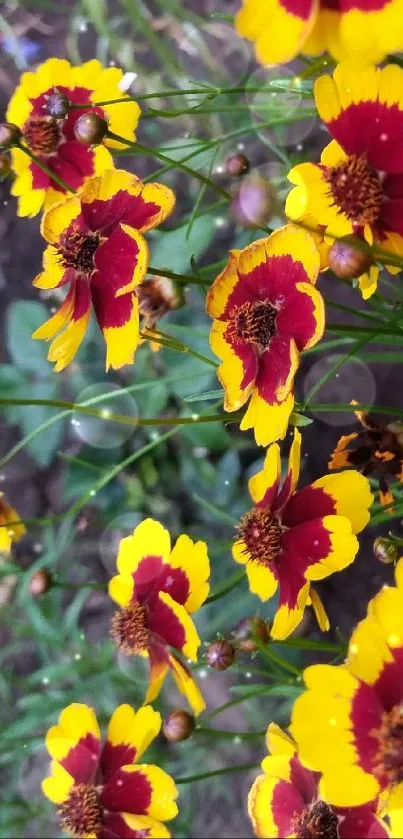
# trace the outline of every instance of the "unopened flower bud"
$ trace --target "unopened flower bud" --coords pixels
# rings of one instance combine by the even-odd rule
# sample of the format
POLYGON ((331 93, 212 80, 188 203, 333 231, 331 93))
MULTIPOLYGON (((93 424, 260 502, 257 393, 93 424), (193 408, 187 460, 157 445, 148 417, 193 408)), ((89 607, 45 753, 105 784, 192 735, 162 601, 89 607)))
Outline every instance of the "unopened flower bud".
POLYGON ((29 582, 29 590, 30 594, 34 597, 38 597, 47 592, 50 588, 52 583, 52 579, 51 575, 49 571, 45 569, 41 569, 33 574, 29 582))
POLYGON ((379 537, 374 541, 373 550, 376 559, 385 564, 389 564, 396 563, 397 559, 397 550, 395 546, 388 538, 379 537))
POLYGON ((265 644, 269 641, 269 624, 258 616, 249 616, 240 621, 235 628, 234 633, 234 640, 237 646, 241 649, 248 652, 254 652, 257 648, 257 640, 265 644))
POLYGON ((169 742, 180 742, 189 738, 193 733, 195 726, 195 717, 185 710, 177 709, 178 710, 173 710, 163 722, 162 733, 169 742))
POLYGON ((50 94, 47 101, 47 106, 46 106, 48 114, 55 119, 63 119, 68 113, 70 106, 70 102, 68 98, 65 94, 55 90, 54 93, 50 94))
POLYGON ((249 171, 250 167, 250 163, 248 159, 244 154, 239 152, 232 155, 226 160, 225 166, 225 170, 228 175, 237 177, 241 176, 245 174, 249 171))
POLYGON ((208 647, 206 654, 206 659, 209 666, 214 669, 220 671, 225 670, 233 664, 235 656, 235 650, 234 646, 231 642, 224 640, 218 640, 211 643, 208 647))
POLYGON ((85 145, 96 145, 102 143, 108 131, 108 124, 105 119, 104 119, 94 112, 89 112, 78 118, 74 126, 74 134, 76 139, 81 143, 85 145))
POLYGON ((371 254, 347 239, 335 240, 328 253, 328 262, 330 270, 337 276, 343 279, 355 279, 367 272, 373 260, 371 254))
POLYGON ((238 224, 248 228, 265 227, 268 223, 273 213, 275 198, 275 193, 272 185, 269 180, 260 176, 252 175, 242 182, 238 191, 231 203, 231 212, 238 224))
POLYGON ((21 136, 21 132, 19 128, 15 125, 11 123, 5 122, 0 124, 0 148, 8 148, 19 143, 21 136))
POLYGON ((10 174, 11 168, 11 162, 9 157, 5 154, 0 154, 0 180, 4 179, 10 174))

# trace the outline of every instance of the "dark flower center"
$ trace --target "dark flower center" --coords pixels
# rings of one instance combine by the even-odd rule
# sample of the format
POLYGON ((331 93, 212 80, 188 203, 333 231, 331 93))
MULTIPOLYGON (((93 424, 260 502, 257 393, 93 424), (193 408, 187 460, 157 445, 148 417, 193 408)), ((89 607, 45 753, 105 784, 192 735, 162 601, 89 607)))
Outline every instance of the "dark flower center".
POLYGON ((79 273, 87 276, 91 274, 94 269, 94 255, 100 243, 98 235, 94 234, 86 234, 78 231, 62 235, 57 246, 60 258, 64 268, 72 268, 79 273))
POLYGON ((236 342, 240 341, 256 345, 260 351, 265 350, 269 344, 276 331, 276 322, 277 309, 267 300, 266 301, 246 302, 237 308, 232 315, 230 329, 232 339, 236 342))
POLYGON ((253 509, 242 516, 238 528, 240 537, 245 543, 248 552, 252 560, 264 565, 270 564, 280 552, 282 528, 278 518, 268 509, 258 507, 254 507, 253 509))
POLYGON ((390 712, 383 713, 381 728, 372 734, 377 737, 379 744, 379 748, 376 755, 374 772, 383 782, 386 776, 390 785, 394 784, 398 784, 403 781, 403 704, 395 706, 390 712))
POLYGON ((328 804, 322 801, 318 801, 305 807, 302 813, 294 819, 291 832, 298 839, 338 839, 339 835, 339 819, 328 804))
POLYGON ((61 137, 60 128, 57 121, 51 117, 45 116, 35 116, 28 119, 23 128, 23 137, 27 145, 34 154, 44 156, 48 156, 55 153, 59 145, 61 137))
POLYGON ((83 784, 76 784, 71 789, 68 798, 61 806, 58 811, 60 818, 62 828, 66 829, 73 837, 82 837, 90 835, 99 836, 101 832, 103 809, 100 800, 99 792, 95 786, 83 784))
POLYGON ((334 202, 353 224, 358 227, 362 227, 367 224, 373 224, 378 220, 381 209, 383 194, 381 182, 377 172, 370 167, 364 154, 359 156, 352 155, 337 166, 327 169, 325 175, 330 187, 330 193, 333 198, 334 202))
POLYGON ((147 626, 147 612, 146 607, 137 602, 134 602, 116 612, 112 619, 111 630, 111 634, 119 648, 127 655, 135 655, 146 649, 149 645, 150 639, 150 631, 147 626))

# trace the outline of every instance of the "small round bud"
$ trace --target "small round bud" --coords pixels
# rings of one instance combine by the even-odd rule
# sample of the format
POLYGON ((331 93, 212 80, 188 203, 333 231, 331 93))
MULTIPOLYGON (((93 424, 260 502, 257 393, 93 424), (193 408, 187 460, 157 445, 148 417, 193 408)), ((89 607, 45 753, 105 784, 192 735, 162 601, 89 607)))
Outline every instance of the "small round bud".
POLYGON ((173 710, 163 722, 162 733, 169 742, 180 742, 189 738, 193 733, 195 726, 195 720, 194 716, 184 710, 179 709, 173 710))
POLYGON ((11 162, 9 157, 5 154, 0 154, 0 181, 6 178, 10 174, 11 168, 11 162))
POLYGON ((108 131, 108 124, 105 119, 99 116, 94 112, 89 112, 78 118, 74 126, 74 134, 76 139, 81 143, 85 145, 96 145, 102 143, 108 131))
POLYGON ((377 560, 385 564, 389 564, 396 563, 398 557, 396 547, 390 540, 386 538, 379 537, 374 541, 373 550, 374 554, 377 560))
POLYGON ((50 588, 52 583, 52 579, 51 575, 49 571, 45 569, 40 569, 32 575, 29 584, 29 590, 30 594, 34 597, 38 597, 47 592, 50 588))
POLYGON ((0 124, 0 148, 9 148, 14 145, 18 144, 21 138, 21 131, 15 124, 5 122, 0 124))
POLYGON ((55 90, 54 93, 50 94, 47 103, 47 113, 55 119, 62 119, 68 114, 70 106, 70 102, 68 98, 65 94, 55 90))
POLYGON ((243 619, 236 625, 234 632, 234 640, 237 646, 241 649, 248 652, 252 652, 256 651, 257 647, 256 641, 260 641, 265 644, 268 642, 270 635, 268 623, 258 616, 251 616, 243 619))
POLYGON ((206 654, 206 659, 209 666, 214 669, 220 671, 225 670, 233 664, 235 656, 235 650, 234 646, 231 642, 224 640, 218 640, 211 643, 208 647, 206 654))
POLYGON ((258 175, 251 175, 242 182, 237 193, 234 197, 230 206, 230 210, 237 223, 247 228, 266 227, 273 213, 275 202, 275 194, 274 189, 269 180, 258 175))
POLYGON ((343 279, 355 279, 366 273, 373 261, 371 254, 366 251, 347 239, 335 240, 328 253, 328 262, 330 270, 337 276, 343 279))
POLYGON ((227 174, 231 176, 239 177, 249 172, 250 167, 250 163, 247 157, 242 153, 237 153, 230 156, 227 160, 225 164, 225 169, 227 174))

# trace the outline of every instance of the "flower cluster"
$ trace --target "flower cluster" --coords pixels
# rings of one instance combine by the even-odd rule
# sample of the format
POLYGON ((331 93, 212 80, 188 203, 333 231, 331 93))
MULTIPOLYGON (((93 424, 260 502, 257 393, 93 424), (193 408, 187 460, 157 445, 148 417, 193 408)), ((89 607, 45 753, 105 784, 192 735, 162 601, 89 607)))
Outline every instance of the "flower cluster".
MULTIPOLYGON (((313 84, 318 114, 332 138, 317 163, 299 163, 287 174, 292 187, 285 204, 286 223, 238 250, 231 250, 226 265, 207 290, 206 310, 211 319, 210 346, 220 362, 217 367, 225 412, 239 414, 241 431, 253 430, 255 444, 266 448, 262 469, 248 481, 253 506, 240 517, 232 547, 233 560, 244 567, 250 591, 264 603, 278 596, 270 636, 267 621, 257 617, 246 620, 252 636, 234 633, 231 642, 220 637, 209 645, 205 660, 216 672, 232 666, 238 652, 267 652, 270 640, 282 642, 301 624, 307 606, 312 606, 321 631, 331 629, 316 583, 351 566, 360 548, 357 536, 368 524, 373 497, 368 476, 378 477, 381 502, 392 508, 391 480, 403 482, 403 431, 398 423, 378 424, 357 406, 362 429, 341 437, 329 460, 330 473, 299 489, 301 433, 295 428, 284 475, 279 440, 304 417, 296 415, 295 379, 303 354, 321 341, 325 328, 325 300, 316 285, 321 271, 342 261, 339 276, 358 280, 364 300, 375 293, 381 261, 391 274, 399 272, 403 248, 403 68, 394 63, 375 67, 392 50, 403 49, 403 0, 244 0, 235 20, 238 32, 256 43, 257 58, 266 65, 292 60, 300 51, 316 56, 326 49, 341 64, 313 84)), ((42 210, 41 231, 44 240, 43 269, 32 282, 37 290, 66 293, 60 307, 31 336, 50 343, 48 358, 57 373, 66 369, 78 353, 93 312, 106 344, 106 370, 133 364, 137 348, 146 337, 158 349, 157 321, 184 301, 171 279, 189 281, 166 267, 147 279, 150 257, 145 234, 162 224, 174 210, 175 194, 165 184, 149 182, 114 166, 112 152, 133 145, 141 109, 122 89, 123 71, 92 60, 78 67, 54 57, 21 77, 0 130, 0 147, 11 150, 12 194, 18 198, 19 216, 34 216, 42 210)), ((314 664, 304 672, 306 689, 294 704, 289 736, 271 722, 266 735, 270 752, 249 794, 249 814, 257 837, 347 838, 383 839, 403 826, 403 558, 396 567, 396 587, 382 589, 369 604, 367 617, 354 630, 343 665, 314 664)), ((110 718, 104 745, 93 707, 75 702, 64 709, 45 739, 52 763, 42 791, 56 805, 61 828, 76 839, 149 839, 170 836, 164 823, 178 815, 176 782, 159 767, 137 762, 162 728, 161 715, 147 703, 136 712, 129 704, 119 705, 110 718)), ((192 616, 210 599, 209 546, 182 533, 172 546, 169 532, 154 518, 146 518, 119 544, 116 575, 109 581, 108 594, 116 606, 109 635, 122 656, 143 658, 150 668, 145 703, 156 702, 169 672, 193 711, 173 710, 162 729, 171 744, 190 737, 206 704, 192 671, 202 644, 192 616)), ((0 554, 7 555, 26 529, 0 492, 0 554)), ((250 168, 247 157, 234 154, 225 174, 240 177, 250 168)), ((36 586, 44 594, 52 585, 50 574, 36 586)))

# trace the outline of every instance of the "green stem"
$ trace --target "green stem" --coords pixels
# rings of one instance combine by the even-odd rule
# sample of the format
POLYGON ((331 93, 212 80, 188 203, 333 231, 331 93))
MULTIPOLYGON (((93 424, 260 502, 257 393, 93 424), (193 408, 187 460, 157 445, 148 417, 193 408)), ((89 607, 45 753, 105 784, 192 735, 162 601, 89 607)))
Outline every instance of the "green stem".
POLYGON ((152 274, 174 280, 174 281, 185 284, 193 284, 205 286, 209 286, 211 284, 206 280, 190 275, 178 274, 167 269, 157 269, 153 267, 149 266, 147 270, 147 274, 152 274))
POLYGON ((158 159, 165 163, 172 165, 173 168, 177 168, 184 172, 188 175, 200 181, 213 189, 219 194, 229 201, 232 200, 232 195, 216 183, 200 173, 190 168, 179 161, 175 161, 156 149, 149 148, 136 142, 132 142, 112 132, 108 131, 107 135, 109 138, 126 145, 131 148, 136 152, 141 155, 141 154, 158 159))
POLYGON ((62 179, 48 166, 39 159, 37 157, 28 147, 19 143, 18 148, 22 151, 43 171, 57 184, 65 191, 69 192, 72 194, 76 194, 76 190, 71 187, 62 179))
MULTIPOLYGON (((101 107, 133 101, 138 102, 158 98, 168 98, 187 95, 194 95, 203 94, 209 96, 214 96, 235 95, 241 93, 261 93, 274 91, 299 93, 301 95, 313 95, 308 90, 304 90, 298 87, 285 86, 284 82, 281 80, 273 80, 267 87, 259 86, 241 86, 229 88, 214 88, 206 86, 198 88, 172 89, 162 91, 123 97, 92 103, 92 107, 101 107), (280 82, 276 87, 276 81, 280 82)), ((71 104, 69 109, 83 109, 88 108, 88 103, 86 104, 71 104)))
POLYGON ((175 784, 186 784, 226 774, 237 772, 242 772, 260 768, 260 763, 250 763, 236 766, 228 767, 204 773, 194 775, 182 778, 175 778, 175 784))
POLYGON ((225 414, 203 415, 194 415, 190 417, 166 417, 162 418, 158 417, 140 419, 124 415, 107 412, 106 414, 101 410, 92 409, 76 403, 65 402, 60 400, 9 398, 8 398, 1 397, 0 400, 0 405, 15 405, 28 406, 37 405, 67 409, 76 413, 88 415, 111 422, 116 422, 136 426, 182 425, 221 421, 230 422, 239 422, 240 415, 234 415, 229 417, 225 414))
POLYGON ((250 732, 219 730, 206 726, 198 725, 193 734, 203 734, 219 738, 235 738, 250 739, 264 737, 266 733, 266 729, 259 731, 250 732))
POLYGON ((265 645, 256 638, 255 642, 259 652, 266 661, 271 664, 274 663, 281 667, 284 670, 290 673, 294 676, 300 676, 302 671, 290 662, 286 660, 272 649, 271 646, 265 645))
POLYGON ((229 578, 229 580, 225 582, 218 585, 209 596, 206 600, 203 605, 207 605, 221 598, 238 586, 242 581, 245 577, 245 570, 243 569, 237 572, 229 578))
POLYGON ((83 588, 89 588, 95 590, 107 590, 107 583, 103 583, 85 582, 75 584, 64 581, 58 581, 52 580, 51 588, 56 588, 54 587, 69 589, 76 589, 80 590, 83 588))
POLYGON ((347 643, 346 645, 330 642, 324 642, 301 638, 291 638, 283 641, 274 640, 270 643, 284 647, 285 647, 307 651, 318 651, 340 653, 345 653, 347 650, 347 643))
MULTIPOLYGON (((219 365, 213 360, 201 354, 179 341, 173 336, 159 330, 154 330, 150 340, 154 339, 154 334, 161 337, 164 341, 172 342, 168 348, 187 354, 217 369, 219 365)), ((142 337, 150 337, 145 335, 142 337)))

